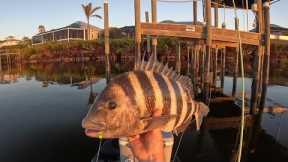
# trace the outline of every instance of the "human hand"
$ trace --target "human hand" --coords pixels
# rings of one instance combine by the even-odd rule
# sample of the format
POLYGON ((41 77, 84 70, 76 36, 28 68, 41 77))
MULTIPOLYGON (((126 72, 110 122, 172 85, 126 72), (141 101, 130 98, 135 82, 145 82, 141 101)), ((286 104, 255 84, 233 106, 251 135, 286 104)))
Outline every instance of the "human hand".
MULTIPOLYGON (((131 137, 128 138, 130 142, 132 151, 134 155, 138 160, 148 162, 164 162, 164 145, 162 135, 162 133, 160 129, 154 129, 154 130, 138 135, 131 137)), ((161 112, 156 112, 152 115, 155 116, 160 116, 161 114, 161 112)))
POLYGON ((162 135, 161 130, 157 129, 156 129, 154 130, 153 130, 143 134, 134 136, 135 137, 130 137, 129 139, 131 146, 132 151, 134 155, 138 160, 148 162, 164 162, 164 147, 162 135))

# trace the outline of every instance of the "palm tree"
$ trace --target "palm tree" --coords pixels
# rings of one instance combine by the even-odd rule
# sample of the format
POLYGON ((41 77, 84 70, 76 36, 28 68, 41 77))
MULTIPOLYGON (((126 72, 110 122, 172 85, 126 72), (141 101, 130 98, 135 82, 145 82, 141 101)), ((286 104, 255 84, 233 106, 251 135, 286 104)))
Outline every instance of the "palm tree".
POLYGON ((98 6, 98 7, 93 8, 92 3, 90 3, 86 5, 82 4, 82 7, 86 17, 88 26, 87 25, 88 37, 87 37, 89 41, 90 39, 90 17, 94 17, 102 19, 102 17, 96 14, 93 14, 98 10, 102 8, 98 6))

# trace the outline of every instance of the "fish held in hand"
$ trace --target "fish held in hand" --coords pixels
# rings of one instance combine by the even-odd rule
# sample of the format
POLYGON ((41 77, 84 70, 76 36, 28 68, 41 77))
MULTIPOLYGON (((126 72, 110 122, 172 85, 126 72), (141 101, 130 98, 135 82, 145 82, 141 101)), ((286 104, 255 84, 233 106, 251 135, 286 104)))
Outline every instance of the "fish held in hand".
POLYGON ((151 57, 148 62, 141 61, 143 62, 136 66, 135 70, 121 74, 112 79, 96 101, 91 107, 88 113, 82 122, 82 126, 85 130, 86 136, 97 138, 100 134, 105 138, 116 138, 127 137, 139 134, 141 134, 154 129, 159 129, 170 132, 172 131, 178 133, 183 131, 190 123, 192 119, 196 120, 197 129, 199 130, 203 119, 208 113, 210 108, 203 103, 193 100, 193 87, 190 78, 186 76, 178 75, 166 65, 165 66, 155 60, 151 57), (152 116, 155 111, 161 112, 161 116, 152 116))

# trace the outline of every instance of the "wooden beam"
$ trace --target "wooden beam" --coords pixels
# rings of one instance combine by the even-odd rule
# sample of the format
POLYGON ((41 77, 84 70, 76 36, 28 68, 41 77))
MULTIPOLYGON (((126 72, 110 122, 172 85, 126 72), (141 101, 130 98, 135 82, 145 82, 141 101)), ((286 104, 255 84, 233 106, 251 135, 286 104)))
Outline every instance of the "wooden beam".
MULTIPOLYGON (((162 36, 172 37, 189 38, 200 39, 205 40, 206 36, 205 27, 200 25, 194 25, 172 24, 168 24, 170 23, 164 24, 163 24, 141 23, 141 32, 143 35, 162 36)), ((238 43, 238 39, 237 32, 234 30, 225 29, 221 29, 213 27, 210 27, 211 37, 212 42, 216 41, 226 43, 238 43)), ((249 32, 240 32, 241 39, 243 44, 255 45, 259 45, 260 35, 259 33, 249 32)))

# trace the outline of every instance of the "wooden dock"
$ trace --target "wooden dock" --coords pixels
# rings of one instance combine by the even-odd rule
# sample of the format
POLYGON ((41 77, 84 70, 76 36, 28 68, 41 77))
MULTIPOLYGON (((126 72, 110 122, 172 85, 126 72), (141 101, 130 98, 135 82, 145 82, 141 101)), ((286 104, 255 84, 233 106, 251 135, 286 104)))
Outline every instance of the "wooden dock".
POLYGON ((20 51, 19 50, 15 51, 15 50, 0 49, 0 71, 2 71, 4 65, 5 65, 9 68, 11 68, 11 66, 13 63, 14 62, 19 59, 20 53, 20 51))
MULTIPOLYGON (((179 24, 157 23, 157 14, 158 0, 151 0, 151 4, 152 22, 149 22, 147 10, 145 13, 146 17, 146 22, 141 22, 141 0, 134 0, 135 14, 135 64, 140 62, 142 57, 142 41, 148 41, 142 38, 152 38, 153 54, 157 60, 157 37, 172 37, 177 38, 179 42, 177 47, 175 68, 178 73, 181 73, 181 58, 184 55, 188 57, 187 63, 194 87, 196 97, 207 104, 210 109, 210 113, 203 125, 204 128, 212 130, 234 128, 239 129, 241 121, 241 109, 235 103, 237 79, 242 72, 240 67, 242 58, 248 53, 247 49, 255 49, 253 55, 254 59, 253 68, 253 79, 250 96, 249 112, 245 116, 245 128, 249 133, 249 139, 253 141, 257 139, 257 135, 259 131, 261 120, 265 107, 267 88, 269 79, 270 35, 270 0, 262 1, 256 1, 252 0, 244 1, 235 0, 235 4, 230 1, 208 0, 203 0, 203 9, 204 13, 203 18, 204 22, 199 22, 197 16, 198 8, 197 1, 193 1, 193 7, 191 6, 194 21, 190 24, 179 24), (222 28, 219 27, 218 12, 219 9, 226 9, 226 7, 234 10, 244 9, 253 11, 257 17, 256 22, 256 32, 240 31, 239 24, 239 19, 236 15, 234 20, 235 26, 235 30, 226 29, 226 24, 222 24, 222 28), (227 49, 233 52, 234 59, 232 96, 223 96, 224 78, 226 71, 226 56, 227 49), (183 43, 187 49, 188 53, 182 54, 183 43), (221 87, 217 87, 216 82, 219 77, 221 81, 221 87), (212 22, 212 8, 214 8, 214 25, 212 22)), ((255 147, 254 143, 244 146, 251 148, 255 147)))

